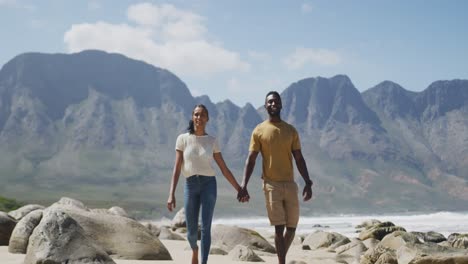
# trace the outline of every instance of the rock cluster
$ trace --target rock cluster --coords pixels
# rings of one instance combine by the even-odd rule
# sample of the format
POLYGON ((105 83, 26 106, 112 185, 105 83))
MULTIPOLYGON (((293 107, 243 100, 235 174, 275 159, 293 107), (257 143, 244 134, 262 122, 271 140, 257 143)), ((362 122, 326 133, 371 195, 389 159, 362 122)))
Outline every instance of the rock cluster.
MULTIPOLYGON (((0 211, 0 243, 7 245, 10 253, 20 253, 25 254, 24 264, 47 263, 98 263, 107 264, 114 263, 114 258, 141 260, 170 260, 171 256, 160 240, 185 240, 186 228, 181 210, 170 224, 165 226, 154 222, 140 223, 128 216, 124 209, 114 206, 112 210, 100 209, 89 209, 80 201, 64 197, 60 201, 48 207, 35 206, 26 206, 8 214, 0 211)), ((351 239, 338 233, 319 231, 304 235, 297 235, 292 245, 298 250, 289 260, 288 264, 317 263, 377 264, 426 264, 441 263, 468 264, 468 234, 453 233, 447 238, 437 232, 407 232, 403 227, 397 226, 390 222, 381 222, 377 220, 369 220, 357 226, 358 237, 351 239)), ((212 229, 212 248, 209 254, 226 255, 235 261, 264 262, 261 256, 276 256, 274 242, 265 238, 254 230, 229 225, 215 225, 212 229)))
POLYGON ((99 209, 89 209, 80 201, 66 197, 46 208, 41 206, 29 205, 7 214, 0 212, 0 241, 8 241, 8 249, 10 253, 26 254, 24 264, 46 263, 114 263, 113 258, 144 260, 171 260, 172 258, 169 252, 156 236, 145 226, 133 219, 129 218, 124 209, 117 207, 113 207, 109 210, 99 209))

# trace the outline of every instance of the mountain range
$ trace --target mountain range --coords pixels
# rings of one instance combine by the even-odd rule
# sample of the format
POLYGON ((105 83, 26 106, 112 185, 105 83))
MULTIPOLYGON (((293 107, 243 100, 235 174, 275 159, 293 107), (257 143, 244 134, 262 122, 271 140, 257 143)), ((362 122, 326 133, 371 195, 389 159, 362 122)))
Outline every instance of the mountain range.
MULTIPOLYGON (((225 159, 240 182, 252 129, 267 117, 263 107, 256 109, 250 102, 241 108, 228 100, 216 103, 207 96, 194 97, 182 80, 167 70, 117 54, 94 50, 72 54, 53 54, 31 53, 20 54, 4 65, 0 71, 0 194, 22 201, 47 202, 56 200, 58 196, 70 196, 99 205, 115 202, 124 203, 129 210, 163 215, 174 159, 174 146, 177 135, 184 132, 194 106, 201 103, 207 106, 210 116, 208 133, 217 135, 225 159)), ((314 200, 310 203, 302 203, 303 214, 363 213, 450 210, 468 210, 468 80, 437 80, 421 92, 412 92, 391 81, 385 81, 361 93, 346 75, 337 75, 330 78, 317 77, 300 80, 280 91, 283 103, 282 118, 297 128, 301 138, 302 149, 314 184, 314 200)), ((249 206, 237 204, 235 195, 226 180, 219 179, 221 214, 229 215, 241 211, 249 215, 264 211, 260 183, 260 171, 257 167, 249 190, 253 200, 249 206)), ((296 171, 300 185, 302 180, 296 171)))

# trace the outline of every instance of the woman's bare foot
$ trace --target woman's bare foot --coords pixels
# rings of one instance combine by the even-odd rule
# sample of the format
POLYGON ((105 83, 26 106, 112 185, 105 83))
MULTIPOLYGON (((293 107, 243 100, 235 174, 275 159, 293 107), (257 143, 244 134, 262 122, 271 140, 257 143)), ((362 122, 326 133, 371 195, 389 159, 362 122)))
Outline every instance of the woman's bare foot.
POLYGON ((192 264, 198 264, 198 249, 192 249, 192 264))

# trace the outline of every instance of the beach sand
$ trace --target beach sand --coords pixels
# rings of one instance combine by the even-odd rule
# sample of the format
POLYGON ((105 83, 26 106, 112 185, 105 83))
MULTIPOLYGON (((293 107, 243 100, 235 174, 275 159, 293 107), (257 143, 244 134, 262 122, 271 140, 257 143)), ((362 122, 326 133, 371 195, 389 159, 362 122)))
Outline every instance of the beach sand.
MULTIPOLYGON (((190 263, 191 257, 191 251, 189 248, 187 241, 161 240, 161 241, 169 251, 173 259, 172 261, 149 260, 131 260, 113 259, 118 264, 164 264, 168 263, 177 264, 186 264, 190 263)), ((288 252, 287 262, 294 260, 298 261, 301 260, 310 263, 333 264, 338 263, 333 260, 336 253, 324 251, 306 251, 302 250, 301 245, 292 245, 289 254, 288 252)), ((12 254, 8 252, 8 246, 0 246, 0 264, 22 264, 25 256, 24 254, 12 254)), ((223 263, 221 264, 259 263, 257 262, 251 262, 235 261, 231 259, 229 255, 210 255, 208 262, 211 263, 216 264, 223 263)), ((276 255, 267 253, 255 252, 268 264, 278 264, 276 255)))

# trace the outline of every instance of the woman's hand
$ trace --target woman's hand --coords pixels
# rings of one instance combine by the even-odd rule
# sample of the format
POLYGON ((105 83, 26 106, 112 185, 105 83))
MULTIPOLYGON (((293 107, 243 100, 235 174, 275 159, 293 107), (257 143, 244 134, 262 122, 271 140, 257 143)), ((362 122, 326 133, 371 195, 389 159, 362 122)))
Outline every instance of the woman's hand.
POLYGON ((175 197, 176 187, 179 179, 181 168, 183 161, 183 152, 179 150, 176 150, 175 162, 173 171, 172 176, 171 185, 169 191, 169 197, 167 201, 167 208, 171 213, 176 206, 176 201, 175 197))
POLYGON ((176 205, 176 200, 174 196, 172 195, 170 196, 169 197, 167 203, 167 207, 170 212, 174 211, 172 210, 175 209, 176 205))
POLYGON ((250 197, 246 188, 241 188, 238 193, 237 197, 238 201, 243 203, 245 202, 249 202, 250 198, 250 197))

